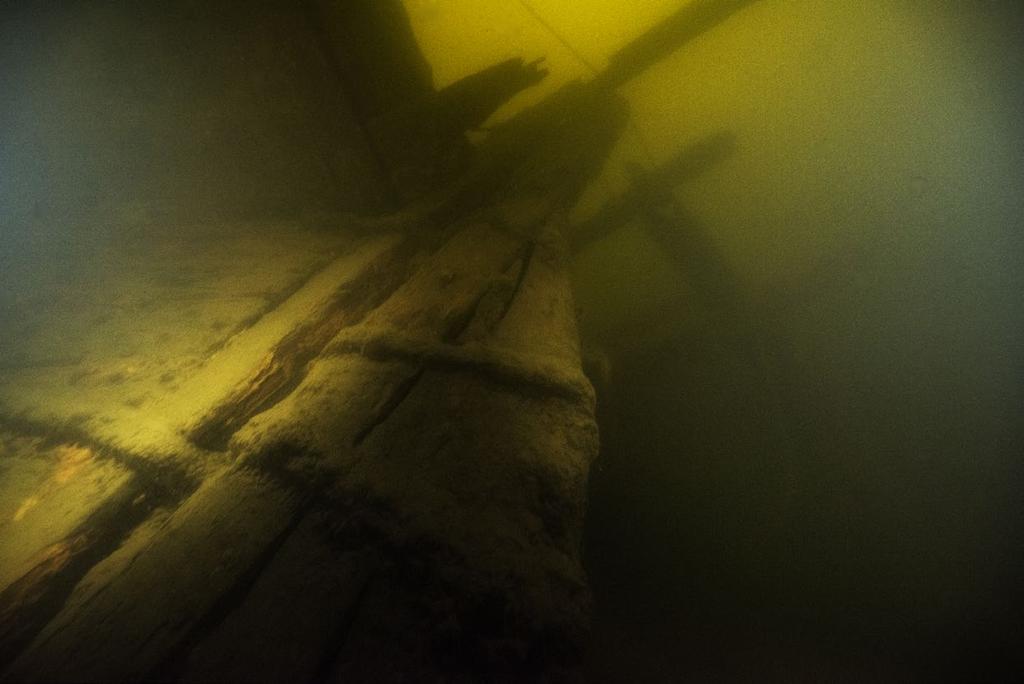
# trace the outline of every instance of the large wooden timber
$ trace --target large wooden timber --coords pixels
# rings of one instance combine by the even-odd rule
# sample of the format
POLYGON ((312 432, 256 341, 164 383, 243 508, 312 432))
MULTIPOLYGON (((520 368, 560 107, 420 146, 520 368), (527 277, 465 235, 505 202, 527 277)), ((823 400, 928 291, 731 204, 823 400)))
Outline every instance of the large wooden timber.
MULTIPOLYGON (((206 467, 190 467, 179 458, 154 460, 179 475, 173 486, 159 486, 144 456, 110 450, 89 426, 64 438, 56 461, 88 460, 94 448, 114 470, 94 506, 84 505, 77 524, 42 536, 38 553, 22 552, 22 576, 9 580, 0 602, 8 681, 74 681, 125 680, 344 681, 473 680, 485 672, 498 677, 570 676, 586 621, 588 595, 578 555, 587 468, 597 449, 593 393, 581 371, 559 219, 549 218, 530 235, 508 233, 502 220, 462 222, 426 240, 412 233, 377 238, 319 274, 335 283, 317 303, 293 306, 289 327, 277 323, 276 335, 241 331, 180 384, 222 378, 219 399, 195 404, 198 415, 167 410, 168 432, 180 433, 188 457, 208 461, 206 467), (251 359, 248 373, 215 371, 232 349, 251 359), (254 355, 246 335, 260 339, 263 357, 254 355), (282 369, 282 379, 270 381, 267 368, 282 369)), ((37 423, 12 421, 11 430, 28 430, 37 423)), ((291 298, 314 299, 301 287, 291 298)), ((255 328, 275 323, 270 313, 255 328)))
MULTIPOLYGON (((682 43, 754 0, 698 0, 614 58, 610 69, 590 83, 573 83, 494 130, 454 181, 445 163, 418 170, 418 153, 397 165, 386 147, 374 148, 398 199, 427 197, 413 208, 374 222, 339 217, 331 232, 268 229, 246 251, 229 234, 225 250, 185 238, 165 254, 158 248, 137 283, 121 269, 102 270, 114 279, 42 311, 0 347, 0 446, 3 571, 0 575, 0 681, 204 681, 377 682, 576 681, 590 600, 579 556, 587 470, 598 449, 594 391, 583 374, 568 276, 565 216, 623 132, 629 113, 616 88, 682 43), (102 299, 126 291, 130 301, 102 299)), ((420 115, 373 118, 374 92, 349 81, 352 96, 365 96, 362 129, 371 141, 404 139, 393 131, 420 115)), ((487 82, 484 94, 457 88, 447 108, 475 113, 509 84, 487 82)))

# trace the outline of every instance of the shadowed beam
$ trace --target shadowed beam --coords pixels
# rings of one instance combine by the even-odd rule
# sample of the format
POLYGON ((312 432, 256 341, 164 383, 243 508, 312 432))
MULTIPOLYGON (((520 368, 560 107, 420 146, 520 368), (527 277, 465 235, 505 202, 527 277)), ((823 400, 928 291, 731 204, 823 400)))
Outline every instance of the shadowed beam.
MULTIPOLYGON (((685 148, 668 162, 643 176, 655 179, 658 186, 673 187, 689 180, 717 165, 735 152, 735 138, 731 133, 721 132, 707 136, 685 148)), ((610 200, 590 219, 573 227, 570 241, 572 252, 577 253, 629 223, 635 217, 645 211, 643 203, 650 200, 649 183, 637 183, 634 175, 634 182, 630 190, 610 200)))
POLYGON ((612 56, 606 69, 597 79, 604 87, 615 88, 625 83, 668 56, 687 43, 723 22, 739 11, 761 0, 693 0, 625 46, 612 56))
POLYGON ((550 73, 542 66, 543 58, 526 64, 520 57, 506 60, 465 77, 438 91, 436 107, 439 119, 454 134, 460 134, 468 130, 476 130, 496 111, 520 92, 541 82, 550 73))
POLYGON ((730 319, 749 316, 749 312, 738 287, 735 275, 710 232, 701 221, 683 208, 673 194, 673 185, 666 176, 652 174, 636 166, 631 169, 634 192, 637 196, 642 228, 674 265, 683 279, 687 281, 708 310, 718 312, 730 319))

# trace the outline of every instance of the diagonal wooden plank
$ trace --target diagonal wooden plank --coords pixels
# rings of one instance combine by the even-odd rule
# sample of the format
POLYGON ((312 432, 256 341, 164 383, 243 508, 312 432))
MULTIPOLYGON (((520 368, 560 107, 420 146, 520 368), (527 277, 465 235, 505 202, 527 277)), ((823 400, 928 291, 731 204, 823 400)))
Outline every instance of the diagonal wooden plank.
POLYGON ((231 470, 210 479, 157 526, 145 526, 83 578, 62 609, 4 674, 7 681, 135 681, 153 675, 202 622, 222 606, 226 597, 270 560, 266 555, 289 529, 297 508, 296 500, 263 478, 245 471, 231 470))

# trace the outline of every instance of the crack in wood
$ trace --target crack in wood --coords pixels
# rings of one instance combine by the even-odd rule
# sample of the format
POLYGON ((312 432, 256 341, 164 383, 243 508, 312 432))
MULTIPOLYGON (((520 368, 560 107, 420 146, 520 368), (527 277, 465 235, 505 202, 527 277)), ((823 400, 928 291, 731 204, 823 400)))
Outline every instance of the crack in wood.
POLYGON ((463 344, 483 337, 492 332, 506 316, 521 288, 535 251, 535 241, 527 241, 501 269, 502 277, 490 283, 481 292, 466 309, 453 319, 441 336, 444 343, 463 344))
POLYGON ((420 367, 412 374, 395 385, 391 392, 378 406, 371 417, 366 423, 356 434, 353 440, 353 446, 359 446, 376 428, 387 420, 392 415, 411 393, 425 372, 424 368, 420 367))
POLYGON ((354 330, 351 335, 339 338, 325 351, 325 355, 355 355, 377 361, 399 361, 417 363, 425 370, 469 371, 495 383, 532 396, 552 396, 575 401, 580 400, 590 407, 595 400, 593 388, 581 370, 569 369, 555 359, 536 359, 500 349, 485 347, 475 343, 460 345, 425 342, 419 339, 406 337, 394 330, 354 330))
POLYGON ((305 378, 309 365, 340 330, 357 323, 382 303, 406 280, 408 267, 419 246, 416 240, 406 239, 376 260, 338 293, 332 302, 316 318, 301 325, 284 337, 264 359, 254 374, 196 425, 188 434, 188 439, 198 447, 211 451, 225 451, 232 436, 254 416, 271 408, 290 394, 305 378))
POLYGON ((95 511, 66 538, 42 550, 35 566, 0 594, 0 668, 10 665, 56 615, 63 609, 76 586, 89 571, 119 547, 126 538, 151 515, 158 506, 171 504, 180 499, 157 496, 148 490, 140 477, 136 475, 114 497, 95 511))
POLYGON ((521 290, 527 275, 530 269, 537 250, 537 242, 533 240, 529 240, 525 246, 520 261, 519 269, 516 278, 512 291, 506 302, 494 327, 506 318, 521 290))
POLYGON ((324 650, 311 678, 311 682, 322 682, 327 681, 341 658, 350 634, 363 608, 364 603, 376 578, 380 562, 375 558, 366 562, 359 575, 357 581, 358 588, 351 602, 339 617, 336 627, 324 650))
POLYGON ((299 507, 289 521, 254 559, 250 565, 235 580, 231 586, 218 597, 204 614, 199 618, 160 662, 141 680, 152 682, 172 682, 178 680, 187 664, 189 655, 200 644, 240 606, 244 603, 259 579, 304 518, 307 512, 305 508, 299 507))

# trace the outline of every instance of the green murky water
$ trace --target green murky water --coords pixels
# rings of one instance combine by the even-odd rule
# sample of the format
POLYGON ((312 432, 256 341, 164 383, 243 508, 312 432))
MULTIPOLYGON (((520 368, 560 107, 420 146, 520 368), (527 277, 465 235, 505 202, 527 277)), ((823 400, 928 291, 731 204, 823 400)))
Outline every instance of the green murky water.
MULTIPOLYGON (((600 355, 603 453, 594 473, 586 556, 597 595, 598 633, 595 670, 612 682, 640 671, 653 681, 728 677, 829 680, 984 677, 1016 659, 1021 635, 1015 577, 1019 577, 1022 284, 1022 158, 1021 15, 1004 3, 884 3, 759 2, 652 68, 626 88, 633 125, 579 211, 582 216, 628 185, 628 164, 654 167, 706 136, 727 132, 735 149, 702 174, 675 187, 669 229, 707 237, 744 305, 741 312, 702 297, 702 264, 685 261, 639 216, 582 252, 575 263, 584 339, 600 355)), ((555 79, 583 77, 634 35, 675 8, 674 2, 571 4, 537 0, 530 5, 549 25, 541 26, 515 2, 408 2, 438 77, 450 77, 506 54, 547 55, 555 79)))
MULTIPOLYGON (((597 681, 834 681, 1003 679, 1022 667, 1021 438, 1024 374, 1024 86, 1024 15, 1009 2, 894 2, 760 0, 651 66, 620 89, 630 107, 630 126, 571 215, 573 226, 590 226, 602 209, 690 149, 693 172, 664 179, 645 204, 579 247, 572 266, 585 352, 598 394, 603 453, 592 474, 585 557, 597 602, 590 675, 597 681)), ((157 83, 120 66, 138 45, 87 40, 117 34, 116 13, 95 14, 66 42, 8 42, 19 66, 1 123, 10 133, 0 164, 3 239, 1 315, 11 327, 61 292, 129 270, 156 293, 176 289, 175 274, 146 272, 145 257, 119 264, 107 247, 124 243, 123 225, 141 245, 168 203, 192 185, 158 169, 193 169, 208 194, 194 199, 205 207, 230 194, 264 221, 246 240, 253 264, 277 258, 265 282, 250 282, 257 266, 231 277, 229 299, 192 312, 205 331, 176 329, 173 338, 136 340, 138 348, 180 347, 198 358, 210 340, 303 276, 337 241, 322 236, 290 242, 262 217, 289 215, 294 198, 315 214, 326 167, 339 179, 361 170, 320 151, 329 144, 315 136, 278 140, 270 151, 247 142, 273 136, 251 92, 292 86, 271 69, 222 93, 204 80, 202 58, 182 80, 157 83), (148 136, 144 123, 126 126, 131 135, 93 145, 107 154, 84 162, 79 140, 104 133, 98 122, 128 81, 137 97, 125 120, 167 119, 189 134, 185 148, 148 136), (115 195, 113 220, 81 219, 78 210, 97 201, 103 173, 120 179, 119 155, 143 149, 150 160, 152 205, 115 195), (210 147, 250 150, 218 167, 200 161, 210 147), (302 187, 284 199, 248 187, 253 167, 262 187, 302 187), (226 111, 256 111, 237 131, 226 111), (89 224, 90 230, 64 234, 61 221, 89 224), (58 53, 77 59, 52 70, 58 53), (195 98, 174 95, 199 83, 195 98)), ((677 9, 679 1, 406 0, 410 21, 439 89, 508 57, 545 58, 549 76, 497 113, 492 125, 541 101, 566 83, 602 72, 615 52, 677 9)), ((73 363, 78 354, 133 341, 134 299, 113 311, 120 340, 59 339, 53 330, 32 331, 51 346, 38 364, 73 363)), ((319 131, 318 105, 292 105, 284 89, 266 117, 319 131)), ((207 234, 206 259, 183 285, 227 289, 207 234)), ((136 373, 116 348, 94 373, 136 373)), ((236 58, 213 37, 202 53, 222 67, 236 58)), ((74 387, 60 386, 68 406, 81 399, 74 387)), ((155 376, 138 382, 142 391, 169 382, 155 376)), ((166 31, 153 23, 149 39, 166 41, 166 31)), ((0 369, 20 367, 22 357, 7 356, 0 369)), ((249 229, 232 223, 225 240, 249 229)), ((0 351, 21 348, 9 338, 0 351)))

